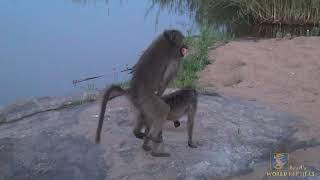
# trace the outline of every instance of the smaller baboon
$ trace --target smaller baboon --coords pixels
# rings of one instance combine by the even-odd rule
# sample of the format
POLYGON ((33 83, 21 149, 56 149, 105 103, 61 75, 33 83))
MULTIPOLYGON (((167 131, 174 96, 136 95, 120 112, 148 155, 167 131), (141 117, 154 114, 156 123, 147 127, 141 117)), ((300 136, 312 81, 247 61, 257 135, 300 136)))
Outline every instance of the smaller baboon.
MULTIPOLYGON (((197 109, 197 97, 198 95, 196 90, 191 88, 183 88, 172 93, 162 96, 162 99, 170 106, 170 110, 166 121, 173 121, 176 128, 180 126, 179 120, 182 116, 187 115, 187 130, 188 138, 187 142, 189 147, 194 148, 198 147, 193 143, 193 132, 194 120, 197 109)), ((137 124, 133 132, 136 137, 140 139, 144 138, 143 149, 147 151, 151 149, 148 144, 150 139, 145 138, 149 131, 151 126, 150 121, 146 121, 144 116, 142 114, 138 114, 137 120, 137 124), (140 132, 144 126, 145 128, 145 133, 140 132)), ((162 131, 159 136, 159 139, 162 139, 162 131)))
MULTIPOLYGON (((197 97, 198 95, 196 90, 191 88, 184 88, 171 93, 165 95, 161 97, 165 103, 169 105, 170 109, 167 119, 167 121, 172 121, 175 127, 181 126, 179 120, 182 116, 187 115, 187 122, 188 146, 192 148, 198 147, 193 143, 193 132, 194 120, 197 109, 197 97)), ((142 113, 137 112, 136 123, 133 133, 136 137, 140 139, 144 139, 143 148, 145 150, 150 150, 149 145, 148 147, 149 139, 145 137, 148 133, 153 122, 146 120, 142 113), (140 132, 145 126, 145 132, 140 132)), ((130 89, 123 89, 118 86, 113 85, 107 90, 109 95, 107 101, 119 96, 124 95, 128 95, 130 89)), ((97 143, 100 139, 100 130, 97 134, 96 139, 97 143)), ((159 136, 159 138, 162 139, 162 131, 159 136)))

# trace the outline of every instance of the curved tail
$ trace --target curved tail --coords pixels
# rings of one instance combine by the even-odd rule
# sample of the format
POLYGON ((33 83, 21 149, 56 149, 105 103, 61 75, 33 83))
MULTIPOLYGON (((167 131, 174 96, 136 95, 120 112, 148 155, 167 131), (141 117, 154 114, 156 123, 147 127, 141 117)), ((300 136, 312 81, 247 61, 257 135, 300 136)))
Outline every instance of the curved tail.
POLYGON ((122 88, 121 87, 116 85, 112 85, 112 86, 105 90, 102 101, 101 108, 99 116, 99 120, 98 125, 96 132, 96 136, 95 139, 96 143, 99 143, 101 138, 101 132, 103 124, 104 117, 108 100, 110 100, 116 97, 126 94, 127 91, 122 88))

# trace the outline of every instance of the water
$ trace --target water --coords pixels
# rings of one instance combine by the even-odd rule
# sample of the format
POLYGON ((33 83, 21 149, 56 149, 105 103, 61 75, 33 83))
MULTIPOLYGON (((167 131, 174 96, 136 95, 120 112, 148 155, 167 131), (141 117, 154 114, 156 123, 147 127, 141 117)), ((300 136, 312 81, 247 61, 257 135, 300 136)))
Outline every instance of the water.
POLYGON ((46 0, 0 0, 0 105, 8 104, 20 99, 32 96, 60 96, 72 94, 83 90, 88 86, 96 88, 101 88, 111 83, 118 83, 128 79, 129 75, 120 71, 135 64, 141 53, 157 35, 165 29, 176 28, 186 33, 187 30, 194 29, 196 33, 201 23, 208 22, 214 30, 222 32, 232 37, 244 37, 248 36, 261 37, 277 37, 285 36, 289 33, 293 35, 320 35, 320 27, 252 26, 248 24, 246 20, 234 20, 235 11, 234 7, 212 9, 207 3, 211 1, 181 0, 162 1, 156 0, 46 0), (71 81, 104 74, 103 78, 87 81, 74 87, 71 81))
POLYGON ((143 49, 163 30, 169 28, 177 28, 183 30, 193 23, 189 17, 185 15, 173 14, 165 10, 158 14, 158 9, 154 8, 146 15, 151 3, 147 0, 109 1, 53 0, 0 0, 0 105, 4 105, 26 97, 35 96, 59 96, 71 94, 83 90, 73 86, 72 80, 99 75, 106 75, 102 78, 88 81, 98 88, 103 87, 107 84, 128 79, 127 73, 116 73, 125 68, 126 64, 133 65, 137 60, 143 49))

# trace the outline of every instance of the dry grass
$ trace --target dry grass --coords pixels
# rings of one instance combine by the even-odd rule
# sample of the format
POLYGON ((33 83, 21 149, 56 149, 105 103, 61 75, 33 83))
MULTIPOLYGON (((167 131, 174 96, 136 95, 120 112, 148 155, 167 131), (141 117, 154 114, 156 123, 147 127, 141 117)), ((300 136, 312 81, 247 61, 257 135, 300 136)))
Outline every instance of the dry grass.
POLYGON ((253 22, 257 24, 262 24, 260 23, 269 24, 276 24, 299 25, 319 25, 320 21, 320 0, 232 0, 229 2, 239 7, 239 12, 242 16, 246 16, 250 17, 253 22))

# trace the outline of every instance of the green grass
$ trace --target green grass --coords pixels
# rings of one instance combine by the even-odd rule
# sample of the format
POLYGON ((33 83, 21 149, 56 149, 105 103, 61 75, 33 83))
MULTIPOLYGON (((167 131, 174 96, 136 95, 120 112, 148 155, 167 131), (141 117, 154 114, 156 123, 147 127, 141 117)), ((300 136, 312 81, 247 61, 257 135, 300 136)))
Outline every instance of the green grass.
POLYGON ((183 60, 182 67, 178 73, 177 77, 174 80, 170 85, 170 87, 185 87, 187 86, 192 87, 196 87, 196 81, 198 78, 198 72, 204 69, 205 66, 211 63, 208 58, 209 48, 217 42, 225 41, 229 39, 226 35, 213 30, 213 28, 207 25, 201 25, 200 32, 199 36, 195 37, 192 36, 192 31, 188 32, 187 40, 186 41, 189 46, 192 53, 183 60))
POLYGON ((251 24, 272 24, 295 25, 320 25, 320 0, 200 0, 152 0, 152 8, 157 4, 161 8, 167 8, 176 12, 186 12, 190 11, 195 12, 197 18, 217 21, 227 19, 235 21, 244 19, 251 24))
POLYGON ((248 17, 256 24, 275 24, 298 25, 319 25, 320 21, 320 0, 229 0, 230 4, 234 5, 239 7, 239 12, 238 10, 239 15, 244 17, 248 17))

